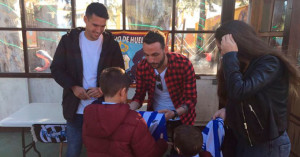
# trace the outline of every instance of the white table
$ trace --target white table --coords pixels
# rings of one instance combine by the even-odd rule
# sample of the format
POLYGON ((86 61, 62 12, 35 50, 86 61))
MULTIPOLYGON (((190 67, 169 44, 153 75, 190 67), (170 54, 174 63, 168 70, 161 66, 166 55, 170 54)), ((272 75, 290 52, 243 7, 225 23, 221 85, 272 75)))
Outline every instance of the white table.
POLYGON ((25 145, 24 129, 27 128, 31 128, 33 124, 66 124, 66 120, 63 118, 62 107, 60 104, 56 103, 32 103, 27 105, 26 105, 11 115, 4 119, 0 121, 0 127, 15 127, 22 128, 22 139, 23 157, 25 157, 27 152, 32 148, 33 148, 35 152, 37 152, 40 157, 40 152, 37 151, 34 140, 29 145, 25 145))
POLYGON ((66 124, 66 122, 64 118, 63 119, 62 107, 60 104, 56 103, 32 103, 27 105, 26 105, 8 117, 0 121, 0 127, 31 127, 33 123, 34 124, 66 124))

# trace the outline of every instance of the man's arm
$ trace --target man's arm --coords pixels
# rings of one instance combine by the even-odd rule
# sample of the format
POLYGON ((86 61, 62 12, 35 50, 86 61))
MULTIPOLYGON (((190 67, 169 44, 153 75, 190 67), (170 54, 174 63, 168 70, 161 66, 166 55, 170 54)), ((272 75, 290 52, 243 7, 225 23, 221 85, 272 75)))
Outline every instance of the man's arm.
POLYGON ((130 105, 130 109, 135 110, 141 107, 142 104, 145 98, 146 93, 146 89, 145 84, 143 80, 143 70, 142 65, 140 62, 138 66, 137 65, 136 76, 136 89, 134 97, 132 99, 133 101, 128 105, 130 105))
POLYGON ((194 69, 192 64, 187 58, 187 63, 184 67, 185 71, 184 82, 183 88, 184 86, 184 91, 183 96, 185 101, 181 108, 185 108, 187 110, 186 113, 190 111, 195 109, 195 106, 197 102, 197 95, 196 82, 196 78, 194 69))
POLYGON ((176 116, 180 116, 188 112, 188 109, 186 105, 184 105, 180 107, 175 110, 172 110, 164 109, 157 111, 160 113, 164 113, 165 115, 165 119, 168 120, 174 118, 176 116))

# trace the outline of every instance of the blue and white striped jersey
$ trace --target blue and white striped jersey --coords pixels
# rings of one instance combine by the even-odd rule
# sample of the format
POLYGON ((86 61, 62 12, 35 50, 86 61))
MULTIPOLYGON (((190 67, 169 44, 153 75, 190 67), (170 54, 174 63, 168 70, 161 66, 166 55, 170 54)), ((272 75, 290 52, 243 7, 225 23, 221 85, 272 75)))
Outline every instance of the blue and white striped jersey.
POLYGON ((168 139, 167 134, 166 126, 166 122, 165 117, 163 113, 159 113, 155 111, 152 112, 148 111, 138 111, 142 116, 146 122, 149 130, 152 135, 155 139, 156 140, 160 139, 160 136, 163 132, 163 137, 166 141, 168 139))
POLYGON ((224 128, 224 124, 223 119, 219 118, 217 118, 214 120, 209 121, 205 128, 202 132, 203 138, 203 144, 202 148, 205 152, 206 151, 210 152, 213 157, 223 157, 221 150, 221 145, 223 141, 225 133, 224 128))

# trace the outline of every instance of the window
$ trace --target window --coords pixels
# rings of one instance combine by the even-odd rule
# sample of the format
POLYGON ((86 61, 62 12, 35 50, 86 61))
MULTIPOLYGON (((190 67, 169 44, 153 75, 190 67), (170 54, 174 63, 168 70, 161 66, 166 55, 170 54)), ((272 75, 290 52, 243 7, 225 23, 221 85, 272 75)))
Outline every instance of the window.
POLYGON ((261 28, 261 32, 268 32, 270 31, 275 32, 284 31, 284 26, 287 7, 287 0, 271 0, 273 1, 268 0, 264 0, 264 5, 262 15, 261 28))
POLYGON ((69 0, 45 0, 41 1, 29 0, 24 0, 26 13, 25 15, 26 23, 26 27, 31 28, 71 28, 72 24, 71 13, 71 1, 69 0))
POLYGON ((255 4, 251 7, 260 8, 259 10, 256 10, 256 12, 252 12, 251 16, 253 16, 259 19, 257 22, 256 29, 258 31, 258 35, 262 37, 269 45, 280 50, 287 50, 287 42, 288 38, 284 38, 284 33, 286 21, 286 16, 290 16, 288 12, 287 6, 288 2, 287 0, 265 0, 261 1, 253 1, 251 2, 255 4))
POLYGON ((1 16, 0 21, 0 27, 4 27, 19 28, 21 27, 21 19, 20 12, 19 1, 17 0, 12 1, 10 0, 0 0, 0 12, 1 16))
POLYGON ((216 74, 217 69, 218 57, 218 49, 215 43, 214 33, 177 33, 175 36, 175 44, 174 46, 175 52, 180 52, 189 58, 193 65, 195 70, 196 74, 212 75, 216 74))
POLYGON ((126 29, 131 30, 149 30, 155 28, 161 30, 169 30, 171 29, 172 7, 172 0, 127 0, 125 1, 126 15, 126 29))
POLYGON ((49 68, 51 63, 57 46, 60 40, 61 36, 65 34, 67 32, 49 31, 27 31, 27 44, 29 67, 29 72, 36 73, 50 73, 50 68, 49 68))
POLYGON ((218 49, 215 43, 215 39, 213 33, 221 24, 222 0, 176 0, 176 14, 174 42, 174 51, 183 54, 188 57, 193 64, 196 74, 209 75, 215 75, 217 71, 218 55, 218 49))
POLYGON ((136 31, 141 30, 149 30, 154 28, 169 32, 168 44, 169 50, 175 52, 183 54, 189 58, 194 66, 196 74, 203 75, 216 75, 218 59, 218 51, 215 43, 214 34, 215 30, 220 26, 223 14, 228 15, 232 12, 224 3, 235 3, 234 10, 234 19, 244 21, 250 23, 250 18, 258 13, 257 17, 261 16, 258 29, 258 34, 274 47, 284 48, 285 43, 283 38, 287 13, 287 0, 265 0, 261 1, 243 0, 138 0, 45 0, 41 1, 33 0, 0 0, 0 77, 7 77, 11 76, 22 77, 51 77, 49 66, 61 36, 67 32, 70 28, 86 26, 83 19, 87 5, 93 2, 98 2, 102 3, 107 7, 110 18, 107 23, 107 29, 115 31, 130 30, 136 31), (262 9, 256 13, 251 11, 251 8, 258 8, 263 5, 262 9))
POLYGON ((22 42, 22 32, 20 31, 0 31, 0 72, 5 73, 12 72, 16 73, 23 72, 25 71, 24 66, 24 56, 22 42))
POLYGON ((250 16, 249 17, 250 13, 250 7, 249 0, 236 0, 235 7, 234 20, 238 20, 243 21, 247 23, 249 23, 250 19, 249 20, 250 16))
POLYGON ((219 27, 219 26, 221 22, 222 0, 176 0, 176 25, 175 29, 178 30, 214 30, 219 27))

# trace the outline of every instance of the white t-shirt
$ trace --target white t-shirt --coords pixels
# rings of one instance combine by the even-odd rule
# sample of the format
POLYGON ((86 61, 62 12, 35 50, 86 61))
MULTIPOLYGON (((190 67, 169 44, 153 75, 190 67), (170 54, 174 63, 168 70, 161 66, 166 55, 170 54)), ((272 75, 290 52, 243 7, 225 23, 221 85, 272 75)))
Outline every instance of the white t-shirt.
MULTIPOLYGON (((156 81, 155 92, 154 90, 153 107, 154 111, 156 111, 164 109, 172 110, 176 110, 172 101, 169 93, 168 90, 164 77, 167 70, 167 67, 163 72, 159 74, 157 70, 155 68, 154 70, 156 75, 160 75, 162 87, 163 90, 161 90, 156 86, 161 82, 156 81)), ((175 120, 180 120, 180 117, 177 117, 175 120)), ((170 121, 174 121, 172 120, 174 119, 169 119, 170 121)))
POLYGON ((154 94, 153 107, 154 111, 156 111, 164 109, 175 110, 175 108, 169 94, 168 90, 164 77, 167 70, 167 67, 163 72, 159 74, 157 70, 155 68, 154 70, 156 74, 156 75, 160 75, 161 81, 162 86, 163 90, 158 89, 157 86, 157 85, 161 83, 157 81, 156 82, 155 90, 154 94))
MULTIPOLYGON (((97 87, 97 73, 98 65, 100 58, 101 50, 102 52, 103 35, 100 35, 99 39, 92 41, 88 40, 84 34, 84 31, 80 32, 79 41, 81 51, 81 55, 83 64, 83 88, 87 90, 89 88, 93 87, 97 87)), ((88 105, 92 103, 97 98, 92 98, 89 100, 81 100, 76 113, 79 114, 83 114, 84 108, 88 105)))

